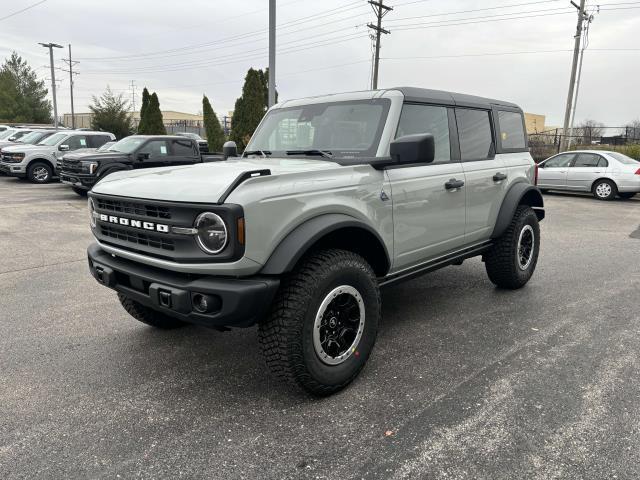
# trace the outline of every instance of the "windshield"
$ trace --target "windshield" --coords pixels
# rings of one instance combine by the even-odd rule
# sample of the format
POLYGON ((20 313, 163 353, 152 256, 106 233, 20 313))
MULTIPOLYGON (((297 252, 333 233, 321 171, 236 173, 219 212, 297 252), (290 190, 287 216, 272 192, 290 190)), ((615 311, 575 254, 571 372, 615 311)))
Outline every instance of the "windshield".
POLYGON ((25 144, 35 144, 39 141, 44 137, 48 135, 48 133, 46 132, 34 131, 30 133, 21 138, 20 137, 20 142, 24 143, 25 144))
POLYGON ((279 156, 290 154, 303 155, 310 151, 321 151, 329 153, 335 157, 347 158, 375 156, 390 104, 388 99, 337 102, 316 104, 272 110, 266 116, 247 146, 245 151, 260 151, 279 156))
POLYGON ((134 152, 140 145, 146 141, 146 138, 142 137, 137 137, 133 136, 131 137, 127 137, 117 142, 111 146, 108 150, 128 154, 134 152))
POLYGON ((204 139, 199 135, 195 133, 185 132, 181 132, 183 133, 176 133, 176 135, 185 137, 193 139, 199 141, 203 141, 204 139))
POLYGON ((628 165, 635 165, 639 163, 640 163, 640 162, 626 155, 616 152, 609 152, 609 155, 614 158, 621 163, 628 165))
POLYGON ((48 146, 52 146, 55 145, 61 140, 67 137, 67 133, 57 133, 53 135, 38 143, 38 145, 48 146))
POLYGON ((13 133, 17 130, 13 129, 8 129, 1 133, 0 134, 0 140, 4 140, 13 135, 13 133))

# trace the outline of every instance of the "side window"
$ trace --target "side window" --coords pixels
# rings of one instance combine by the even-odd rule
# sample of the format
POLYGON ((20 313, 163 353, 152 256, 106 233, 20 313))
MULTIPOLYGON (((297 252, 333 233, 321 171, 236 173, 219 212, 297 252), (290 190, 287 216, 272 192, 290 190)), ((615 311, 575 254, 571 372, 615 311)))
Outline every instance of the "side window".
POLYGON ((554 157, 548 160, 544 164, 544 168, 564 168, 568 167, 575 156, 575 154, 562 154, 554 157))
POLYGON ((69 137, 63 144, 68 145, 70 151, 76 150, 82 148, 86 148, 90 145, 88 145, 87 137, 84 135, 75 135, 69 137))
POLYGON ((110 136, 104 135, 92 135, 88 137, 89 143, 92 148, 98 148, 100 147, 111 140, 110 136))
POLYGON ((507 149, 525 149, 525 136, 523 124, 523 119, 521 114, 517 112, 499 111, 498 114, 498 121, 500 129, 500 136, 502 148, 507 149))
POLYGON ((456 108, 456 118, 460 140, 461 160, 484 160, 492 157, 494 152, 490 118, 490 111, 456 108))
POLYGON ((605 158, 601 157, 600 158, 598 163, 598 167, 602 168, 606 168, 610 165, 608 165, 608 161, 605 158))
POLYGON ((192 143, 190 139, 186 139, 182 140, 172 140, 171 143, 172 143, 173 155, 178 156, 194 156, 195 152, 192 143))
POLYGON ((150 155, 150 158, 158 158, 165 157, 169 155, 169 151, 168 146, 166 140, 151 140, 145 145, 140 149, 138 153, 146 153, 150 155))
POLYGON ((451 161, 448 116, 446 107, 411 104, 405 104, 403 106, 397 131, 396 138, 407 135, 422 133, 429 133, 433 135, 435 146, 435 162, 444 162, 451 161))
POLYGON ((601 158, 598 154, 584 153, 578 154, 573 167, 598 167, 601 158))

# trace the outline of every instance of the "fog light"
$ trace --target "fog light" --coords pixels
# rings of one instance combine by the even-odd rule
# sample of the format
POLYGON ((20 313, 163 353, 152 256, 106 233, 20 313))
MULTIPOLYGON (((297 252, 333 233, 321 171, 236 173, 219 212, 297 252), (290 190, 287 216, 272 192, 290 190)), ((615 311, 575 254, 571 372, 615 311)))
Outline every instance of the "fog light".
POLYGON ((220 297, 196 293, 192 295, 192 300, 193 308, 196 312, 204 314, 209 313, 216 311, 220 309, 221 304, 220 297))

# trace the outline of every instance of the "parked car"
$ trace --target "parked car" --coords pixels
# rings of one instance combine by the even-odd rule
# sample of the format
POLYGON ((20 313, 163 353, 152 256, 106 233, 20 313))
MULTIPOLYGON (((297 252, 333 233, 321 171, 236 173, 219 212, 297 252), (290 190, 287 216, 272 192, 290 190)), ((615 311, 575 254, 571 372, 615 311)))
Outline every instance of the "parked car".
POLYGON ((189 138, 177 136, 153 136, 133 135, 125 138, 114 144, 105 151, 99 152, 87 152, 65 155, 62 163, 60 175, 62 182, 71 185, 74 191, 80 195, 85 195, 95 184, 106 176, 118 171, 158 167, 188 165, 202 162, 197 142, 189 138))
POLYGON ((281 102, 270 109, 259 125, 241 158, 232 158, 236 146, 227 143, 225 150, 231 157, 226 161, 176 168, 114 173, 94 186, 89 201, 91 230, 96 240, 88 249, 90 271, 100 284, 116 290, 123 308, 137 320, 162 329, 194 323, 215 328, 258 326, 259 344, 272 373, 316 395, 327 395, 342 389, 359 374, 374 347, 381 310, 380 288, 481 255, 490 281, 502 288, 517 289, 526 285, 536 267, 540 243, 539 220, 544 218, 543 199, 535 184, 536 166, 528 150, 523 111, 512 103, 439 91, 410 88, 394 88, 281 102))
POLYGON ((116 138, 113 134, 106 132, 79 132, 71 130, 65 130, 56 133, 44 139, 36 145, 19 145, 3 148, 0 163, 0 171, 15 177, 27 178, 34 183, 47 183, 53 180, 57 159, 67 152, 87 147, 98 147, 116 138))
POLYGON ((630 199, 640 191, 640 162, 618 152, 598 150, 580 150, 560 153, 545 160, 539 164, 538 186, 543 190, 558 190, 591 192, 598 200, 611 200, 618 196, 624 199, 630 199))
POLYGON ((78 149, 68 154, 63 155, 57 159, 55 173, 59 176, 61 172, 64 159, 67 155, 73 155, 82 153, 95 152, 102 152, 107 151, 110 147, 116 143, 115 141, 110 141, 97 148, 84 148, 78 149))
POLYGON ((199 135, 195 133, 187 132, 180 132, 178 133, 174 133, 174 135, 187 137, 197 141, 199 148, 201 153, 209 153, 208 142, 199 135))
POLYGON ((29 145, 35 145, 56 132, 56 130, 39 130, 32 130, 25 134, 21 134, 24 132, 19 130, 19 135, 15 134, 11 136, 14 140, 0 140, 0 153, 2 148, 2 147, 15 146, 16 144, 29 145))

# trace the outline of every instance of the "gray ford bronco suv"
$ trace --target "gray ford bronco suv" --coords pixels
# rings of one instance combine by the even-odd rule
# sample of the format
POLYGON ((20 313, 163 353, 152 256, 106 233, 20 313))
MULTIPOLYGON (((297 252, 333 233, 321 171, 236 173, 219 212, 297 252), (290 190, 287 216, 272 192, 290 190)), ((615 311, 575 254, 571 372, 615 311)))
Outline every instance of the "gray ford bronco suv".
POLYGON ((516 289, 526 285, 536 266, 540 245, 539 221, 544 218, 543 201, 536 184, 536 167, 528 150, 522 110, 514 104, 466 95, 414 88, 394 88, 285 101, 269 109, 240 158, 233 158, 234 147, 227 147, 228 160, 214 163, 114 173, 97 183, 88 197, 91 227, 96 240, 88 249, 90 272, 100 283, 117 291, 122 306, 137 320, 162 329, 192 323, 220 329, 257 325, 262 352, 272 373, 315 395, 328 395, 346 386, 357 376, 372 352, 381 313, 380 288, 476 256, 482 256, 490 280, 500 288, 516 289))

